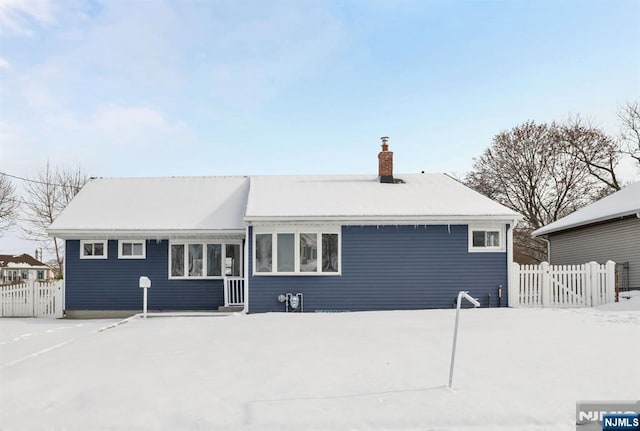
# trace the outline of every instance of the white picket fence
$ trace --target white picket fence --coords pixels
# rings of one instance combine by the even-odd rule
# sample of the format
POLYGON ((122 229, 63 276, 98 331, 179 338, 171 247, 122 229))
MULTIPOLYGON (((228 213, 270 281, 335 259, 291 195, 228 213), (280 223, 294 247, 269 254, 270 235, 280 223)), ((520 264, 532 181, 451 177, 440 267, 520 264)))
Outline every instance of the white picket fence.
POLYGON ((63 280, 52 282, 40 282, 31 280, 18 283, 5 285, 0 285, 0 317, 37 317, 60 318, 63 316, 63 280))
POLYGON ((539 265, 520 265, 515 262, 512 266, 512 282, 509 288, 509 307, 552 307, 556 308, 583 307, 589 307, 615 301, 615 264, 612 260, 603 265, 593 262, 580 265, 550 265, 544 262, 539 265))

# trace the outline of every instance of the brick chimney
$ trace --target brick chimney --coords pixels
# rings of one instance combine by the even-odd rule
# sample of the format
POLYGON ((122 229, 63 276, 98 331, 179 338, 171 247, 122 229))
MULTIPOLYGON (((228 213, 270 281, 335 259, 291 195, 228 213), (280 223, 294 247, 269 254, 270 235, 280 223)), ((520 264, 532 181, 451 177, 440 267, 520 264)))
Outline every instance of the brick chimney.
POLYGON ((388 150, 388 137, 382 137, 382 151, 378 154, 379 166, 379 177, 381 183, 394 183, 393 174, 393 152, 388 150))

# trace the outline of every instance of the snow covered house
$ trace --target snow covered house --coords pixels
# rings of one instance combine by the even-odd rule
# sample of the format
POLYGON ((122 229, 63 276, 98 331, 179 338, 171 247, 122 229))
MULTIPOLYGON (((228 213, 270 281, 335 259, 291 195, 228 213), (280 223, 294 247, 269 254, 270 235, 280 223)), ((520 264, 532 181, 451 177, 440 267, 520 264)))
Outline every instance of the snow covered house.
POLYGON ((534 236, 546 237, 549 245, 548 258, 551 264, 561 265, 580 264, 591 261, 602 263, 611 260, 617 263, 619 276, 618 284, 622 290, 640 289, 640 181, 627 186, 616 192, 533 232, 534 236))
POLYGON ((379 175, 366 175, 193 177, 92 179, 48 229, 50 235, 65 239, 65 308, 68 315, 124 315, 140 311, 142 294, 137 279, 144 275, 153 280, 149 295, 150 310, 213 310, 233 306, 243 307, 248 312, 286 311, 337 311, 452 308, 458 291, 467 289, 486 306, 507 306, 508 263, 512 260, 512 228, 522 216, 470 189, 445 174, 393 174, 393 157, 385 138, 378 159, 379 175))
MULTIPOLYGON (((18 282, 29 279, 34 280, 47 280, 53 277, 53 271, 48 265, 30 255, 24 253, 17 255, 0 255, 0 283, 9 283, 18 282)), ((37 251, 35 256, 38 256, 37 251)))

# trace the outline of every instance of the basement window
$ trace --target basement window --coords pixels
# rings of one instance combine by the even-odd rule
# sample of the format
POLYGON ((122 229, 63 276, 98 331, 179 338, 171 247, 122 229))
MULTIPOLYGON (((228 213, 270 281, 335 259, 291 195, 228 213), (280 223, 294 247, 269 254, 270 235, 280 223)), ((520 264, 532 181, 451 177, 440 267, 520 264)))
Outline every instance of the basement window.
POLYGON ((469 226, 469 252, 501 252, 505 250, 505 242, 504 227, 475 227, 469 226))
POLYGON ((107 246, 108 242, 105 240, 98 241, 94 240, 80 240, 80 259, 107 259, 107 246))

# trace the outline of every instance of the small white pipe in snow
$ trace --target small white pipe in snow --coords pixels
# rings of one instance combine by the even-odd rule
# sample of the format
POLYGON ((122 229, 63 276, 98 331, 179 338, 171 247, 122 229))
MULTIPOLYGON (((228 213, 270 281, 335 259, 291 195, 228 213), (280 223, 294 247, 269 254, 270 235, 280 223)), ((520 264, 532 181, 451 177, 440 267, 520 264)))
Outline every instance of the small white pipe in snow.
POLYGON ((146 320, 147 316, 147 288, 144 288, 143 291, 143 316, 146 320))
POLYGON ((448 386, 451 390, 452 386, 452 383, 455 358, 457 338, 459 319, 459 314, 461 306, 461 301, 463 297, 473 304, 475 308, 476 307, 480 307, 480 303, 476 299, 472 297, 465 291, 460 291, 457 298, 456 316, 455 323, 453 341, 451 360, 450 366, 450 370, 448 386))

